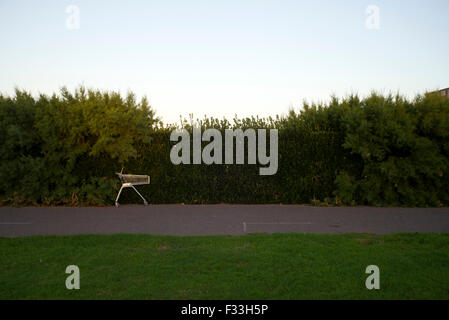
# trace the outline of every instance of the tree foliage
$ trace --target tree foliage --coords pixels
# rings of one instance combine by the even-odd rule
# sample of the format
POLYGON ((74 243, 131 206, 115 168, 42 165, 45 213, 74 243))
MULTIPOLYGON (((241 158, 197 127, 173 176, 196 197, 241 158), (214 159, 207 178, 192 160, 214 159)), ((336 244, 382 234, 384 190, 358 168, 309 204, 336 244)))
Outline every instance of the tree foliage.
POLYGON ((359 204, 381 205, 436 206, 448 203, 448 172, 449 164, 448 160, 449 122, 449 101, 435 94, 428 94, 416 98, 412 103, 399 96, 389 96, 385 97, 373 94, 355 107, 349 107, 342 118, 345 128, 345 140, 343 147, 359 157, 363 163, 363 169, 360 173, 354 172, 341 172, 337 180, 337 187, 336 193, 347 202, 354 200, 359 204))
POLYGON ((0 192, 11 202, 24 201, 28 203, 69 204, 87 203, 102 204, 112 196, 116 181, 111 180, 111 170, 137 156, 137 148, 144 144, 150 144, 151 131, 158 121, 146 98, 137 103, 134 93, 129 93, 124 99, 118 92, 102 92, 98 90, 90 90, 80 87, 72 94, 65 88, 61 89, 60 95, 54 94, 50 97, 41 94, 36 100, 28 92, 17 90, 14 97, 0 97, 0 119, 2 134, 1 143, 2 149, 0 173, 0 192), (105 187, 110 191, 105 193, 105 187))

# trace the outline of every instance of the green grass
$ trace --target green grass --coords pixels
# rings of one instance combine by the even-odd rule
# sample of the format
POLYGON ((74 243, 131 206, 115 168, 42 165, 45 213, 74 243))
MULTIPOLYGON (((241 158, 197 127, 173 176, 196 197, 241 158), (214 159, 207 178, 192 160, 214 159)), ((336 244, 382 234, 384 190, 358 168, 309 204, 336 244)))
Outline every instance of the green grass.
POLYGON ((383 236, 352 234, 343 235, 265 234, 255 234, 238 237, 223 236, 201 237, 184 237, 137 235, 85 236, 46 236, 19 238, 0 238, 0 299, 449 299, 449 234, 402 234, 383 236), (69 290, 65 289, 66 267, 73 264, 79 266, 81 275, 81 290, 69 290), (379 266, 381 289, 369 291, 365 287, 365 268, 372 264, 379 266))

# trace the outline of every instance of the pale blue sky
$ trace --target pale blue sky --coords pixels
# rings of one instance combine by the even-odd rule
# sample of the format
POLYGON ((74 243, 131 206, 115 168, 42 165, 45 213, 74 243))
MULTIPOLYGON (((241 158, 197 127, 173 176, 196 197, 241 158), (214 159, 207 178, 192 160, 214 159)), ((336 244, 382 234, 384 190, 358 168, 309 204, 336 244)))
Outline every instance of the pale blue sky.
POLYGON ((71 90, 79 84, 102 89, 132 90, 140 96, 146 93, 152 105, 165 122, 177 121, 180 114, 201 117, 205 114, 220 117, 256 115, 264 116, 287 113, 289 106, 299 108, 303 99, 311 101, 326 101, 331 94, 344 95, 355 91, 365 96, 372 89, 382 92, 397 91, 410 96, 430 90, 449 86, 449 0, 382 0, 246 1, 181 1, 41 0, 0 0, 0 92, 11 93, 16 85, 35 93, 51 93, 65 85, 71 90), (380 8, 380 30, 368 30, 365 25, 367 17, 365 10, 370 4, 380 8), (74 30, 66 29, 67 5, 76 5, 80 10, 80 29, 74 30))

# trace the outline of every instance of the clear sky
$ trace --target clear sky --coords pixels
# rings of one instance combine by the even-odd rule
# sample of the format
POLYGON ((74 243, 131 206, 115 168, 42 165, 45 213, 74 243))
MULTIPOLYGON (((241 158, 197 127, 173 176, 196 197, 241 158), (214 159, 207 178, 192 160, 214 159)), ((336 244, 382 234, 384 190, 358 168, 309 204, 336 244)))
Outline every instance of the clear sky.
POLYGON ((152 105, 165 122, 178 121, 179 115, 201 117, 205 114, 218 117, 285 114, 290 107, 299 108, 303 99, 310 101, 326 101, 332 93, 342 96, 354 91, 364 95, 374 90, 386 93, 398 91, 409 96, 442 87, 449 87, 449 0, 378 0, 248 1, 242 0, 164 1, 32 0, 0 0, 0 92, 12 93, 15 86, 37 93, 52 93, 65 84, 70 90, 81 84, 93 88, 119 90, 124 93, 132 89, 138 96, 147 95, 152 105), (379 18, 371 11, 366 11, 371 4, 379 9, 379 18), (79 8, 79 21, 75 11, 68 9, 71 4, 79 8))

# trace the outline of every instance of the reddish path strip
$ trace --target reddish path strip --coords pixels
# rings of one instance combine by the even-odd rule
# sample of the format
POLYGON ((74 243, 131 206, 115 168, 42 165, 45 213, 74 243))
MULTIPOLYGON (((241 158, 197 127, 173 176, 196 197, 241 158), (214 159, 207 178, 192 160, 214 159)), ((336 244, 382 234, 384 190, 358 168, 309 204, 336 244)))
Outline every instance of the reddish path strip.
POLYGON ((60 207, 43 208, 37 207, 15 208, 0 207, 0 236, 12 237, 36 235, 104 234, 130 233, 136 234, 189 235, 240 235, 259 232, 270 233, 284 233, 288 232, 311 233, 367 233, 386 234, 402 232, 429 232, 436 233, 449 232, 449 208, 389 208, 355 207, 348 208, 338 207, 315 207, 296 205, 153 205, 147 206, 127 205, 118 208, 112 207, 95 208, 87 207, 82 208, 60 207))

